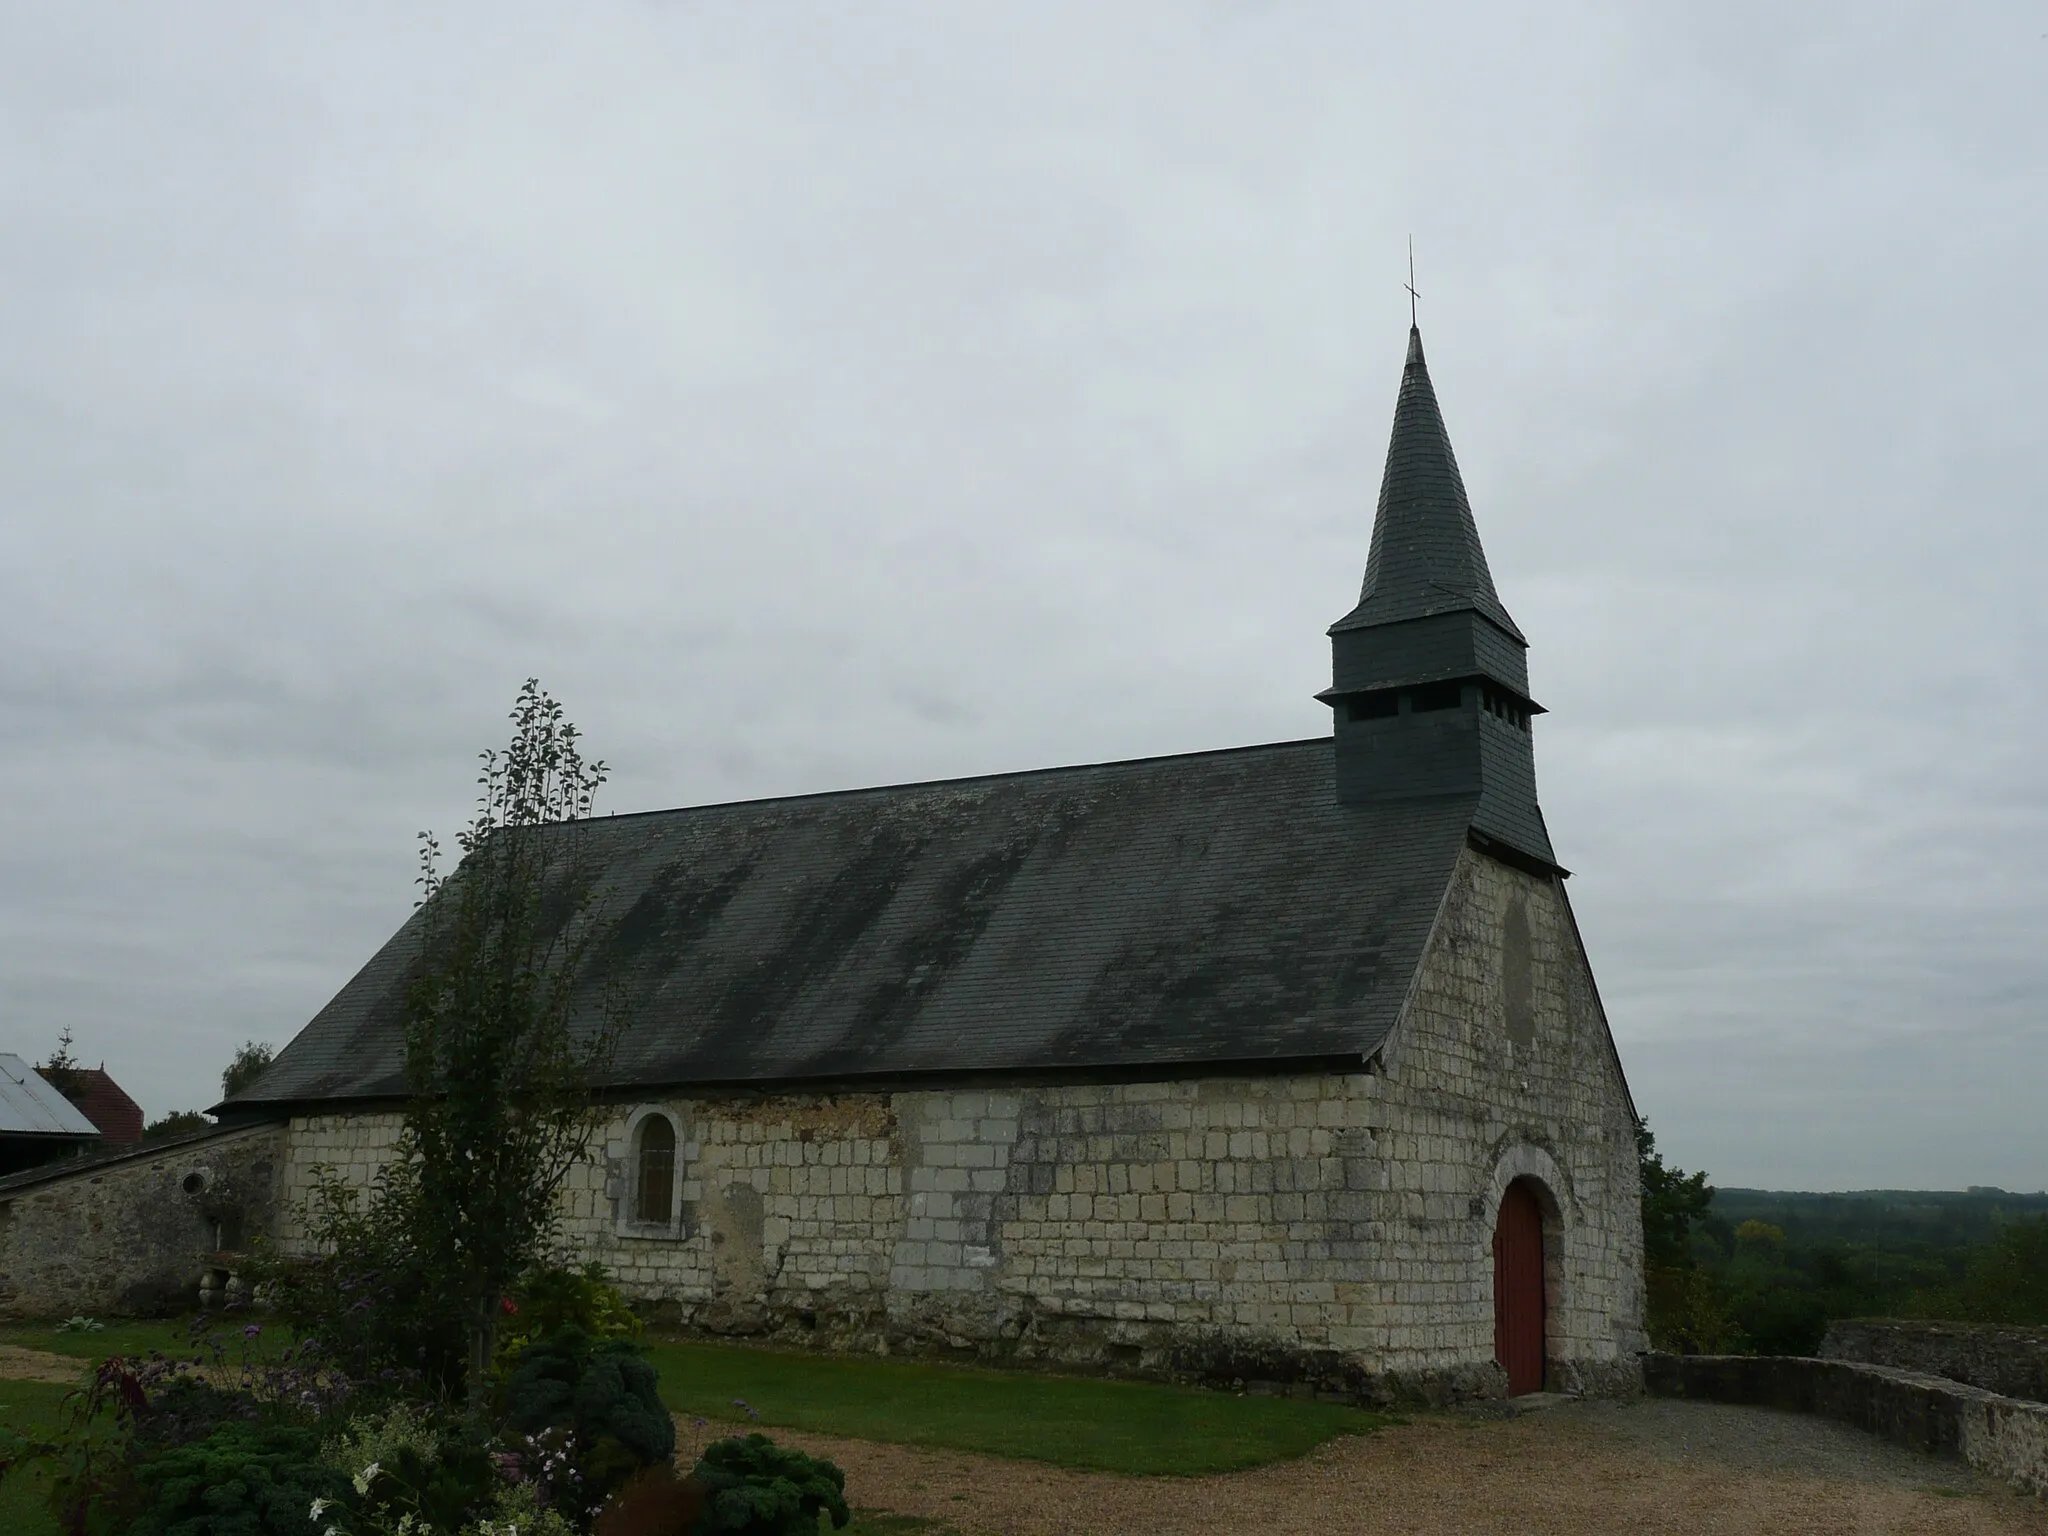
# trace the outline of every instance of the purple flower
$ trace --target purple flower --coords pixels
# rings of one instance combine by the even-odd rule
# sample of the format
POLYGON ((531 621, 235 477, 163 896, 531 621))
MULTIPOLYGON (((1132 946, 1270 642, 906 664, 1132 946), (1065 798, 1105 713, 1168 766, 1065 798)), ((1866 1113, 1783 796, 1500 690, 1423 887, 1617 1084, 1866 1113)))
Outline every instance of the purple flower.
POLYGON ((252 1339, 260 1335, 261 1331, 261 1325, 252 1323, 244 1327, 243 1332, 244 1337, 252 1339))

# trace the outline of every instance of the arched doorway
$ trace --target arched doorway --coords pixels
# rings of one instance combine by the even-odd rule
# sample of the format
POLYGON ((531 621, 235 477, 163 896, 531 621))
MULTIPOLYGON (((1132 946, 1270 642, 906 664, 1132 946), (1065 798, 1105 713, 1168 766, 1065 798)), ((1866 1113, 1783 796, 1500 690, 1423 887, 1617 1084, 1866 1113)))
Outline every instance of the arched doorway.
POLYGON ((1543 1218, 1541 1205, 1533 1180, 1519 1177, 1508 1185, 1501 1202, 1493 1243, 1496 1360, 1506 1370, 1510 1397, 1541 1391, 1544 1385, 1545 1325, 1543 1218))

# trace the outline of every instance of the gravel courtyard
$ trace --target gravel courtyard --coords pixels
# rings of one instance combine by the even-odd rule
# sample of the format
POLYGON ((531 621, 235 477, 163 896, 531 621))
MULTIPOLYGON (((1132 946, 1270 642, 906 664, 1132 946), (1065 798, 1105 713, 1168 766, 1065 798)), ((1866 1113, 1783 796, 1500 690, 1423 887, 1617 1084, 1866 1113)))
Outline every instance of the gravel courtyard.
POLYGON ((1507 1420, 1432 1415, 1373 1435, 1334 1441, 1301 1460, 1228 1475, 1182 1480, 1085 1473, 973 1455, 777 1431, 776 1438, 834 1458, 846 1473, 856 1505, 934 1518, 970 1536, 1097 1536, 1399 1533, 1403 1536, 1625 1533, 1839 1533, 1843 1535, 2009 1533, 2048 1536, 2048 1504, 1949 1461, 1906 1451, 1831 1422, 1762 1410, 1648 1399, 1624 1403, 1573 1403, 1507 1420))

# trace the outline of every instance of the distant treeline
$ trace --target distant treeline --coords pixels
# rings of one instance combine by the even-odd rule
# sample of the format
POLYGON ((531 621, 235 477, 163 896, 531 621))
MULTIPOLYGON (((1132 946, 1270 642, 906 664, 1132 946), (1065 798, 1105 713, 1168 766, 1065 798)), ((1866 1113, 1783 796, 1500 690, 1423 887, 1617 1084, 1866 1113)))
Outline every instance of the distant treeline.
POLYGON ((1686 1247, 1691 1270, 1689 1303, 1696 1347, 1811 1355, 1834 1319, 1859 1316, 1916 1316, 1999 1324, 2048 1325, 2048 1195, 1977 1188, 1959 1192, 1867 1191, 1832 1194, 1716 1189, 1704 1215, 1692 1223, 1686 1247))
POLYGON ((2048 1193, 2025 1194, 1981 1187, 1955 1192, 1887 1191, 1816 1193, 1714 1188, 1703 1173, 1687 1173, 1664 1164, 1646 1124, 1638 1126, 1651 1341, 1659 1348, 1707 1353, 1813 1354, 1832 1320, 1860 1316, 1929 1317, 1991 1324, 2048 1326, 2048 1193))
POLYGON ((1717 1187, 1704 1222, 1724 1253, 1732 1252, 1733 1232, 1743 1221, 1761 1221, 1782 1228, 1788 1242, 1809 1245, 1833 1243, 1869 1247, 1896 1254, 1921 1249, 1930 1254, 1949 1254, 1991 1241, 2003 1225, 2018 1217, 2048 1215, 2048 1192, 2016 1193, 1982 1186, 1956 1192, 1876 1190, 1841 1193, 1786 1192, 1717 1187))

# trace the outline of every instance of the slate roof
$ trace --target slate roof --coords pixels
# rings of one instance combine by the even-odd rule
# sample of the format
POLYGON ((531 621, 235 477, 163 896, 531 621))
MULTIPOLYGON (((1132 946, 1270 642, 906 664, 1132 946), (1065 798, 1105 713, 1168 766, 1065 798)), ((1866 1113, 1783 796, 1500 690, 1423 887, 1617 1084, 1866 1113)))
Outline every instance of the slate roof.
POLYGON ((1332 632, 1396 623, 1447 612, 1475 610, 1517 641, 1527 642, 1497 596, 1462 479, 1429 375, 1418 329, 1412 327, 1359 604, 1331 628, 1332 632))
MULTIPOLYGON (((586 835, 605 870, 599 916, 614 926, 584 981, 588 1000, 603 975, 623 986, 633 1021, 615 1059, 614 1084, 706 1085, 1113 1068, 1138 1071, 1370 1056, 1394 1025, 1473 817, 1471 794, 1345 807, 1335 801, 1330 738, 1224 751, 594 819, 548 835, 586 835)), ((402 1094, 400 1008, 421 935, 417 914, 297 1036, 256 1084, 223 1107, 252 1110, 402 1094)))
POLYGON ((0 1053, 0 1134, 91 1138, 100 1135, 99 1129, 21 1057, 12 1053, 0 1053))

